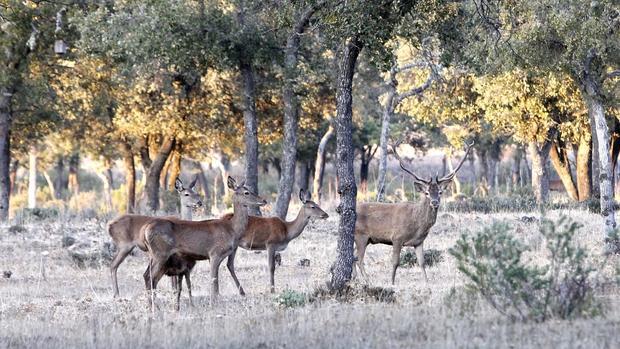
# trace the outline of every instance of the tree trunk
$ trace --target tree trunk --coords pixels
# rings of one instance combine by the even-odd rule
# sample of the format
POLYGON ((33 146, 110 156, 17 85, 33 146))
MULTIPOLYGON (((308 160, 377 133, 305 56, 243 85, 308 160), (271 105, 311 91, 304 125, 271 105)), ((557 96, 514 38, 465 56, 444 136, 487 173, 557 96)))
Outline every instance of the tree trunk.
POLYGON ((35 146, 31 146, 29 150, 29 169, 28 174, 29 172, 28 181, 28 208, 32 209, 36 207, 36 192, 37 186, 36 182, 37 172, 37 150, 35 146))
MULTIPOLYGON (((454 168, 452 164, 452 158, 453 152, 451 148, 446 151, 446 155, 445 156, 446 162, 447 172, 443 172, 445 176, 445 173, 451 173, 454 169, 454 168)), ((458 176, 454 176, 452 182, 452 192, 453 196, 455 196, 459 194, 461 194, 461 182, 458 178, 458 176)))
POLYGON ((112 198, 112 185, 113 187, 112 178, 112 164, 111 160, 106 158, 104 161, 104 167, 101 172, 96 173, 102 181, 103 187, 104 201, 106 205, 106 209, 109 213, 113 209, 112 198))
POLYGON ((281 219, 285 219, 287 214, 295 177, 295 169, 297 146, 297 135, 299 106, 297 94, 295 90, 298 73, 297 68, 300 39, 317 7, 312 5, 303 12, 287 39, 285 51, 284 72, 284 76, 282 92, 284 107, 284 137, 282 145, 282 157, 281 170, 279 180, 279 188, 275 206, 275 215, 281 219))
POLYGON ((591 176, 590 172, 591 168, 590 164, 591 154, 591 138, 588 130, 588 133, 581 136, 577 150, 576 161, 576 173, 579 201, 581 202, 590 199, 591 195, 591 176))
POLYGON ((511 169, 511 180, 513 188, 517 188, 521 183, 521 174, 520 170, 521 166, 521 162, 523 157, 523 151, 521 146, 517 145, 514 151, 513 156, 513 163, 511 169))
POLYGON ((173 151, 165 163, 161 171, 159 182, 159 187, 165 190, 167 187, 169 170, 171 166, 171 162, 173 161, 174 153, 173 151))
POLYGON ((381 152, 379 162, 378 180, 377 187, 378 185, 377 201, 382 203, 385 199, 385 195, 386 189, 385 185, 387 170, 388 148, 389 128, 392 115, 394 111, 394 100, 397 92, 395 79, 392 79, 388 85, 388 92, 385 106, 383 111, 380 138, 380 146, 381 152))
MULTIPOLYGON (((244 126, 245 152, 245 185, 254 192, 258 194, 258 126, 255 101, 256 100, 255 89, 255 83, 252 63, 243 60, 240 64, 240 69, 243 80, 243 100, 244 108, 243 112, 244 126)), ((260 216, 261 214, 259 207, 250 207, 249 211, 251 215, 260 216)))
POLYGON ((315 164, 315 173, 313 185, 313 197, 316 202, 320 203, 322 198, 323 181, 325 168, 326 151, 326 147, 334 132, 334 129, 331 124, 330 124, 326 132, 322 137, 318 146, 316 159, 315 164))
POLYGON ((546 141, 541 147, 535 142, 529 142, 528 147, 532 163, 532 186, 536 200, 539 205, 547 202, 549 194, 549 182, 547 161, 551 145, 551 141, 546 141))
POLYGON ((48 171, 46 170, 42 172, 44 173, 43 174, 47 184, 50 191, 50 195, 54 198, 56 197, 56 192, 54 182, 51 177, 48 171))
POLYGON ((136 175, 134 158, 132 150, 130 145, 125 141, 123 141, 123 158, 125 170, 126 194, 127 198, 126 205, 126 213, 135 213, 135 195, 136 175))
POLYGON ((175 144, 175 138, 165 138, 155 159, 151 163, 146 174, 145 189, 144 187, 147 199, 147 208, 152 212, 156 212, 159 208, 159 181, 162 170, 175 144))
POLYGON ((19 165, 19 160, 15 159, 14 159, 10 167, 10 176, 9 174, 10 182, 10 192, 11 194, 15 194, 17 190, 16 191, 16 186, 17 172, 19 165))
POLYGON ((0 221, 7 221, 9 216, 10 192, 10 174, 9 176, 11 159, 10 148, 10 133, 12 117, 12 112, 11 107, 13 92, 4 88, 0 88, 0 221))
POLYGON ((56 199, 62 199, 63 195, 67 188, 67 182, 64 178, 64 156, 59 156, 56 162, 55 168, 56 176, 56 181, 55 185, 56 191, 56 199))
POLYGON ((561 140, 557 139, 550 147, 550 156, 552 164, 555 170, 560 178, 567 193, 570 199, 576 201, 578 200, 578 192, 575 183, 573 179, 566 146, 561 140))
POLYGON ((616 227, 614 200, 612 180, 612 171, 609 146, 609 131, 604 113, 604 109, 601 97, 593 93, 599 89, 588 86, 584 95, 588 109, 589 116, 592 121, 591 123, 594 127, 591 132, 596 134, 597 146, 592 153, 598 153, 599 167, 598 165, 599 175, 598 179, 599 187, 601 212, 608 232, 612 231, 616 227))
POLYGON ((599 172, 600 160, 599 162, 598 141, 597 135, 595 131, 596 127, 595 122, 591 115, 589 117, 590 121, 591 137, 591 160, 589 164, 590 168, 591 180, 591 197, 597 200, 600 200, 600 193, 599 172))
POLYGON ((198 182, 203 193, 205 214, 209 215, 211 212, 210 206, 208 202, 209 198, 208 184, 207 179, 202 166, 200 162, 195 159, 192 163, 195 169, 198 180, 198 182))
POLYGON ((367 192, 368 188, 369 169, 370 163, 374 154, 372 151, 372 146, 366 146, 361 150, 360 173, 360 191, 365 194, 367 192))
POLYGON ((170 191, 175 191, 175 182, 176 178, 178 178, 181 173, 181 169, 182 155, 179 145, 177 145, 177 148, 172 155, 170 163, 168 181, 167 189, 170 191))
POLYGON ((305 161, 302 161, 298 162, 298 167, 299 175, 297 184, 298 184, 299 189, 304 189, 304 191, 308 191, 308 185, 310 178, 310 171, 311 173, 310 163, 305 161))
POLYGON ((356 204, 357 190, 353 165, 354 157, 354 151, 352 137, 352 86, 356 63, 362 44, 356 37, 344 44, 341 54, 337 77, 337 112, 336 123, 337 145, 337 166, 338 192, 340 196, 340 203, 336 211, 340 214, 338 231, 337 252, 336 260, 333 265, 330 286, 331 290, 341 290, 351 278, 353 262, 353 247, 356 218, 356 204))
POLYGON ((76 195, 80 192, 79 177, 79 164, 80 156, 79 152, 75 152, 69 157, 68 189, 71 195, 76 195))

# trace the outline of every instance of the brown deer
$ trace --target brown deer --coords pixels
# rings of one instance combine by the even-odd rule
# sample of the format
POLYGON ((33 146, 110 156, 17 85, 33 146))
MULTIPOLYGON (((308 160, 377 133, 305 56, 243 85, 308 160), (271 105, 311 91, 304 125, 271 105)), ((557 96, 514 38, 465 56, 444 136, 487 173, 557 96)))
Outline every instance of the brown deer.
POLYGON ((413 182, 417 191, 423 193, 418 202, 384 203, 358 203, 355 231, 355 243, 357 251, 357 266, 363 277, 367 278, 363 263, 366 247, 370 244, 381 244, 392 245, 392 271, 391 280, 394 285, 396 271, 400 261, 400 253, 403 246, 414 246, 418 263, 421 267, 425 281, 428 281, 424 265, 423 243, 428 234, 430 229, 435 223, 442 193, 451 183, 454 177, 463 164, 469 153, 473 143, 467 146, 465 155, 454 171, 441 178, 434 178, 424 179, 405 167, 396 150, 396 146, 392 147, 395 156, 398 160, 401 168, 413 177, 413 182))
POLYGON ((234 178, 228 177, 228 187, 232 190, 234 214, 231 219, 216 219, 194 222, 168 218, 157 218, 149 222, 144 229, 144 239, 150 258, 150 269, 149 274, 150 288, 156 288, 158 282, 168 270, 170 256, 178 256, 185 261, 210 259, 211 263, 211 273, 212 283, 211 300, 214 301, 219 293, 219 267, 222 261, 228 257, 228 268, 240 293, 244 293, 234 271, 234 258, 238 244, 247 227, 249 218, 248 211, 248 206, 261 206, 267 203, 264 199, 249 190, 244 184, 236 185, 234 178))
MULTIPOLYGON (((143 251, 147 251, 144 242, 144 226, 151 221, 155 217, 132 214, 125 214, 110 222, 108 226, 108 231, 117 248, 117 252, 110 265, 110 269, 114 292, 114 297, 118 297, 119 293, 117 278, 117 270, 120 265, 136 246, 143 251)), ((202 201, 200 195, 195 192, 192 185, 186 189, 178 178, 175 182, 175 186, 180 195, 180 199, 183 215, 183 207, 198 207, 202 206, 202 201)), ((186 209, 185 215, 188 215, 186 209)))
MULTIPOLYGON (((297 216, 293 221, 287 222, 277 217, 260 217, 250 216, 248 225, 243 236, 239 242, 239 246, 247 250, 267 250, 268 262, 270 277, 270 289, 272 293, 275 291, 274 277, 276 258, 276 253, 285 250, 289 243, 291 241, 299 236, 307 225, 311 218, 316 217, 323 219, 330 217, 315 202, 311 201, 310 194, 301 189, 299 195, 299 199, 303 204, 297 216)), ((225 219, 232 219, 233 214, 228 214, 223 217, 225 219)))

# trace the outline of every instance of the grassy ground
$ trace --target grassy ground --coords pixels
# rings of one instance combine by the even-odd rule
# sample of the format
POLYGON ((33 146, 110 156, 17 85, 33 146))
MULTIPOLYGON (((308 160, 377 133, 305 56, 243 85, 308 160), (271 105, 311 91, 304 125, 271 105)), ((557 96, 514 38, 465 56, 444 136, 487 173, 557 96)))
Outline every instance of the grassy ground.
MULTIPOLYGON (((611 287, 598 293, 610 308, 605 317, 568 321, 553 320, 542 324, 515 324, 501 317, 481 302, 470 309, 459 306, 450 292, 454 286, 458 291, 465 281, 447 252, 464 229, 475 230, 488 224, 494 219, 508 219, 520 238, 536 247, 543 243, 537 232, 537 224, 522 222, 520 217, 536 215, 531 213, 493 214, 489 215, 442 212, 425 245, 443 252, 443 260, 436 266, 428 269, 430 283, 424 286, 419 268, 399 268, 395 287, 396 301, 392 303, 352 299, 346 303, 328 300, 290 309, 279 307, 273 299, 285 289, 310 293, 327 281, 329 267, 335 255, 337 216, 333 211, 329 220, 313 222, 282 254, 282 266, 276 269, 277 295, 269 294, 266 255, 242 250, 236 255, 237 274, 248 294, 245 298, 238 295, 224 265, 220 272, 220 301, 213 308, 209 304, 208 262, 199 263, 192 274, 196 307, 190 308, 184 293, 180 314, 173 310, 173 293, 165 279, 158 296, 159 310, 153 315, 147 311, 147 296, 143 288, 142 273, 146 265, 144 253, 129 258, 119 267, 120 300, 112 298, 107 262, 102 260, 96 267, 78 268, 61 245, 62 235, 69 234, 106 242, 105 222, 42 222, 25 224, 25 231, 10 232, 7 225, 0 230, 0 271, 12 270, 11 278, 0 278, 0 347, 56 348, 75 347, 113 348, 122 347, 206 347, 289 348, 322 347, 339 348, 380 347, 530 348, 537 347, 570 348, 620 348, 620 290, 611 287), (297 262, 304 258, 310 259, 310 266, 300 267, 297 262)), ((595 260, 602 260, 600 217, 581 211, 569 211, 568 215, 585 224, 577 241, 587 248, 595 260)), ((367 251, 366 262, 372 285, 391 288, 389 281, 389 246, 370 246, 367 251)), ((600 272, 609 275, 620 260, 615 256, 600 272)), ((535 262, 544 258, 542 250, 536 249, 528 256, 535 262)), ((549 212, 549 217, 557 217, 559 212, 549 212)))

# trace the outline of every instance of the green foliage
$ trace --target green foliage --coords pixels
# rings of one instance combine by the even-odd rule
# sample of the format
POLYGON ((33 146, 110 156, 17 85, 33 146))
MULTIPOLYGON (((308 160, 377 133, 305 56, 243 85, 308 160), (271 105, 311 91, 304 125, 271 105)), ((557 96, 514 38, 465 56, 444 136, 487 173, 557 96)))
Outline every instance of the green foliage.
POLYGON ((596 316, 602 312, 602 304, 594 296, 594 268, 587 259, 587 254, 583 248, 575 246, 573 239, 580 226, 566 218, 562 218, 557 221, 542 220, 540 232, 545 239, 549 258, 543 266, 533 265, 525 260, 524 255, 530 248, 517 240, 508 224, 498 222, 472 235, 464 233, 450 252, 456 259, 458 268, 468 279, 467 287, 479 295, 499 312, 513 320, 526 321, 544 321, 551 318, 570 318, 596 316))
MULTIPOLYGON (((434 266, 438 264, 443 261, 443 256, 440 250, 433 249, 429 249, 424 251, 424 265, 430 267, 434 266)), ((408 249, 403 253, 401 253, 399 267, 409 268, 418 264, 417 257, 413 249, 408 249)))
POLYGON ((284 308, 290 308, 301 307, 305 305, 308 301, 306 294, 295 291, 294 290, 286 289, 278 296, 274 300, 277 306, 284 308))

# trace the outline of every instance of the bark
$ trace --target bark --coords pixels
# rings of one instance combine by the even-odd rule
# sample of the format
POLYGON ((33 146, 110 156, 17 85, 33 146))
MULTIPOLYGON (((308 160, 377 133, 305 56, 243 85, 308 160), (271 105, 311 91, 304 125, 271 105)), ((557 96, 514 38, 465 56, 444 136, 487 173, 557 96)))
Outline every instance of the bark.
POLYGON ((565 143, 558 139, 553 143, 550 149, 550 156, 552 164, 555 170, 560 178, 567 193, 570 199, 576 201, 579 199, 577 188, 573 179, 570 165, 568 157, 568 152, 565 143))
MULTIPOLYGON (((243 60, 240 64, 240 69, 243 80, 243 100, 244 108, 243 112, 244 126, 245 152, 245 185, 255 193, 258 193, 258 126, 255 102, 256 98, 254 74, 252 63, 243 60)), ((260 216, 261 214, 259 207, 250 207, 249 211, 251 215, 260 216)))
POLYGON ((29 172, 28 181, 28 208, 36 208, 36 192, 37 186, 36 182, 37 172, 37 150, 35 146, 31 146, 29 150, 29 169, 28 174, 29 172))
POLYGON ((292 31, 288 36, 285 50, 284 71, 284 78, 282 91, 284 107, 284 137, 282 145, 282 158, 281 171, 279 179, 279 188, 275 206, 275 215, 284 220, 287 214, 295 178, 295 169, 297 146, 297 135, 299 108, 298 96, 295 90, 296 80, 299 73, 297 69, 298 59, 298 54, 301 36, 305 30, 311 18, 316 11, 325 1, 320 1, 316 4, 312 4, 302 12, 295 24, 292 31))
POLYGON ((298 172, 299 170, 298 185, 299 189, 304 189, 304 191, 308 191, 308 185, 310 178, 310 171, 311 173, 310 163, 305 161, 300 161, 302 162, 298 162, 298 172))
POLYGON ((107 212, 111 211, 113 207, 112 202, 112 189, 113 185, 112 180, 112 161, 109 159, 104 159, 104 167, 101 172, 96 173, 102 181, 103 185, 104 203, 105 201, 107 212))
POLYGON ((593 123, 594 128, 591 132, 596 135, 598 149, 594 149, 593 154, 598 153, 599 167, 598 165, 599 175, 598 179, 600 199, 601 214, 605 220, 605 224, 608 231, 615 229, 616 225, 613 189, 612 178, 613 180, 609 146, 609 131, 605 117, 603 104, 600 96, 594 94, 592 90, 597 91, 597 89, 588 88, 584 95, 588 109, 589 116, 593 123))
POLYGON ((176 142, 174 138, 165 138, 155 158, 151 163, 146 174, 145 189, 144 187, 147 199, 147 209, 155 213, 159 208, 159 181, 162 170, 173 149, 176 142))
POLYGON ((59 156, 56 162, 55 168, 56 176, 55 189, 56 187, 56 199, 63 199, 63 194, 67 188, 67 182, 64 176, 64 156, 59 156))
POLYGON ((16 187, 17 171, 19 167, 19 160, 15 159, 14 159, 11 164, 10 171, 10 177, 9 175, 10 181, 10 193, 14 195, 17 191, 16 187))
POLYGON ((521 147, 517 146, 514 151, 513 156, 513 163, 511 169, 511 181, 514 189, 515 188, 522 184, 521 183, 521 170, 520 172, 522 157, 523 159, 523 151, 521 147))
POLYGON ((195 159, 192 163, 196 171, 196 174, 198 178, 198 182, 200 186, 203 193, 204 201, 205 214, 210 215, 210 205, 208 204, 209 196, 208 185, 207 178, 200 162, 195 159))
POLYGON ((125 141, 122 142, 123 148, 123 159, 125 170, 126 196, 126 213, 135 213, 135 195, 136 175, 134 158, 132 150, 130 145, 125 141))
POLYGON ((161 171, 159 182, 160 189, 161 188, 165 190, 167 188, 169 169, 174 156, 174 152, 172 152, 165 163, 161 171))
POLYGON ((10 169, 9 169, 11 160, 10 149, 10 134, 12 115, 11 105, 12 101, 13 91, 2 88, 0 90, 0 221, 7 221, 9 216, 10 192, 10 169))
POLYGON ((598 143, 598 139, 595 130, 596 127, 594 119, 589 115, 591 134, 591 160, 589 164, 590 168, 591 180, 591 197, 595 199, 600 200, 600 193, 599 172, 600 160, 599 162, 598 143))
POLYGON ((313 185, 313 198, 319 203, 321 202, 322 196, 324 173, 325 169, 326 149, 327 144, 333 135, 334 129, 331 123, 326 132, 322 137, 318 146, 316 159, 315 164, 315 173, 313 185))
POLYGON ((356 63, 362 44, 354 37, 344 45, 341 54, 337 76, 337 111, 336 124, 337 146, 337 165, 338 193, 340 197, 340 202, 337 211, 340 215, 338 231, 337 252, 336 260, 332 267, 332 276, 329 287, 333 290, 341 290, 351 278, 353 259, 353 247, 356 216, 356 204, 357 190, 353 166, 354 152, 352 137, 352 86, 356 63))
POLYGON ((375 148, 371 145, 366 145, 361 150, 360 173, 360 192, 366 193, 368 189, 368 183, 370 163, 376 152, 378 148, 375 148))
POLYGON ((620 135, 617 128, 617 123, 614 118, 611 122, 615 124, 614 127, 614 131, 611 135, 610 148, 611 163, 612 173, 612 180, 613 192, 615 193, 616 172, 618 156, 620 155, 620 135))
POLYGON ((591 153, 591 139, 589 133, 581 136, 577 150, 576 161, 576 173, 577 185, 579 201, 581 202, 590 199, 591 195, 591 175, 590 171, 591 169, 590 165, 591 153))
POLYGON ((551 145, 551 141, 547 141, 542 145, 540 145, 536 142, 529 142, 528 147, 532 163, 532 187, 538 204, 543 204, 548 201, 549 191, 549 181, 547 161, 551 145))
POLYGON ((386 106, 383 111, 380 138, 380 146, 381 152, 379 161, 378 180, 378 186, 377 201, 382 202, 385 200, 385 195, 386 189, 385 184, 387 169, 388 147, 389 128, 392 115, 394 111, 394 100, 397 93, 396 86, 396 81, 393 77, 388 84, 388 92, 386 102, 386 106))
POLYGON ((78 194, 80 190, 79 177, 79 164, 80 156, 79 152, 76 152, 71 155, 69 159, 68 190, 72 196, 78 194))
POLYGON ((55 187, 54 182, 51 177, 48 171, 46 170, 42 172, 44 173, 43 174, 47 184, 50 191, 51 196, 55 198, 56 196, 56 191, 55 187))
POLYGON ((168 184, 167 188, 170 192, 175 190, 175 181, 181 173, 181 169, 182 155, 181 150, 178 145, 176 150, 173 154, 171 158, 169 170, 168 180, 168 184))

